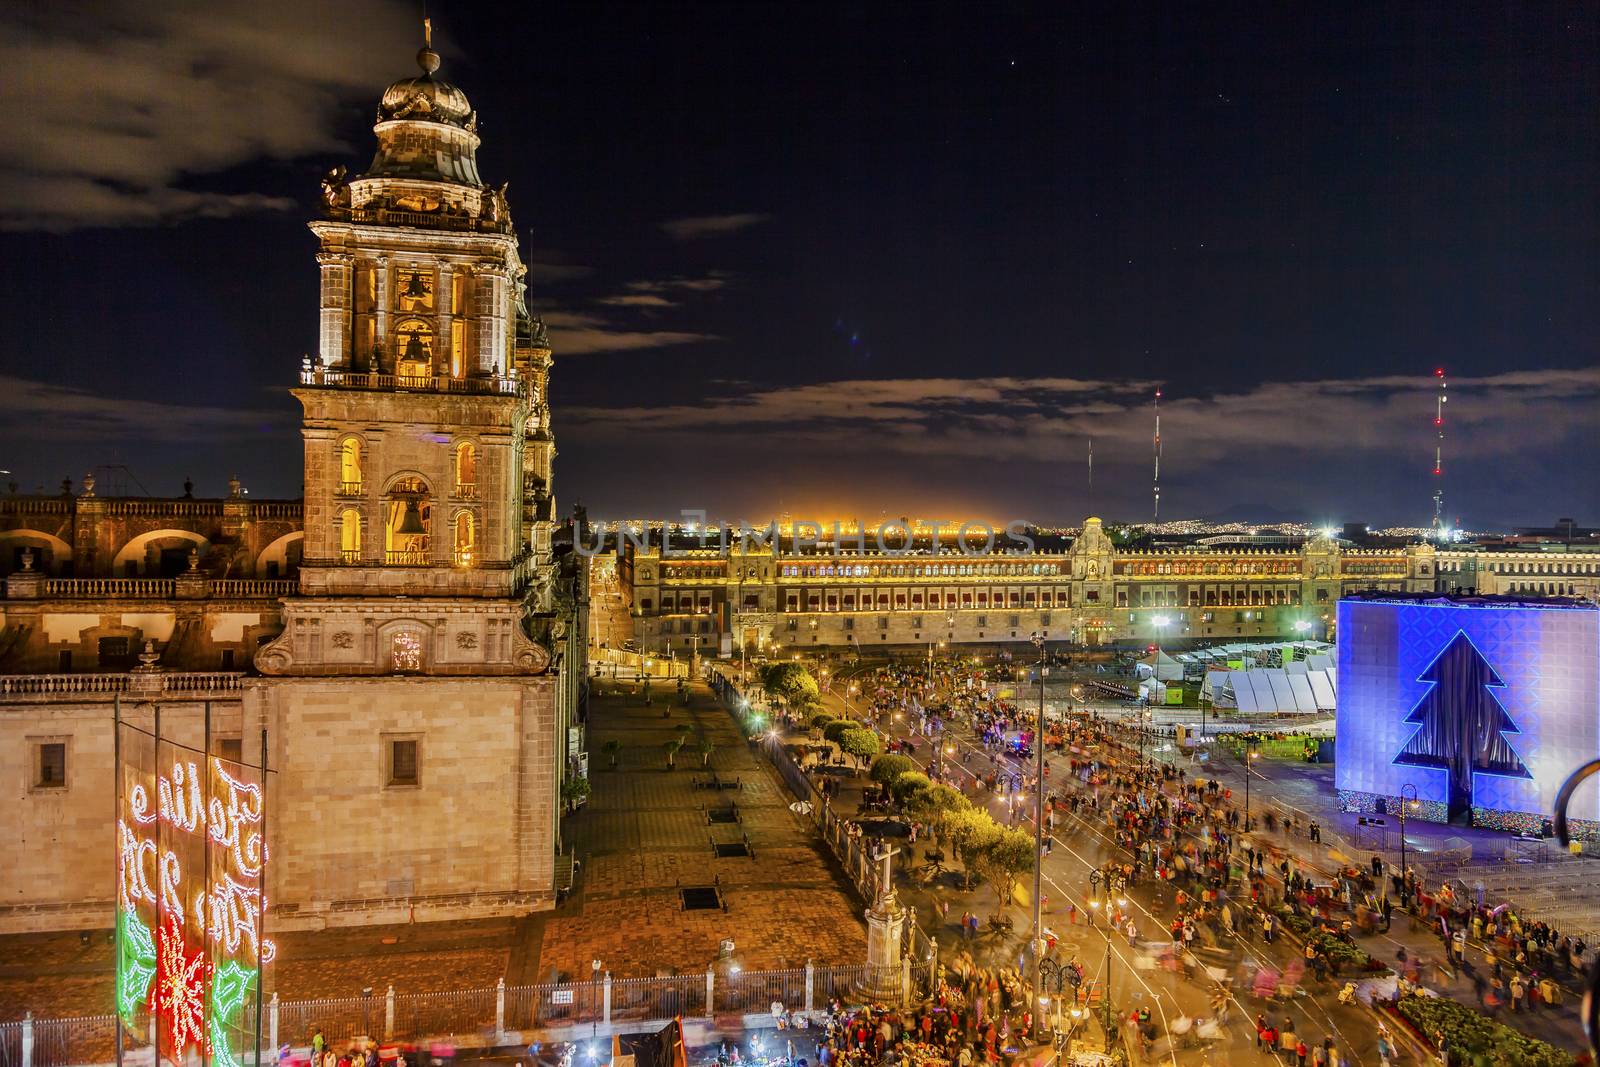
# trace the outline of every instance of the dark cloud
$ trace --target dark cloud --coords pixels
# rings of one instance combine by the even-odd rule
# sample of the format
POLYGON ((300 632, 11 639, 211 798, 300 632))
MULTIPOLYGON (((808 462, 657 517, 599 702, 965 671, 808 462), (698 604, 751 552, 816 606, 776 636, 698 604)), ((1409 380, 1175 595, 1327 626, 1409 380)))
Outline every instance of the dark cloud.
POLYGON ((177 404, 95 394, 88 391, 10 376, 0 376, 0 436, 15 441, 85 441, 143 443, 184 443, 281 439, 291 435, 298 420, 285 411, 177 404))
POLYGON ((266 5, 240 0, 178 0, 157 4, 111 0, 94 4, 8 5, 0 25, 7 47, 7 75, 0 83, 0 111, 9 117, 8 149, 0 166, 0 227, 13 230, 69 230, 91 227, 151 224, 292 207, 291 201, 242 189, 231 192, 197 188, 195 181, 256 160, 291 160, 317 153, 348 152, 333 133, 341 108, 362 100, 372 101, 382 86, 407 72, 396 60, 413 48, 417 31, 405 5, 384 0, 347 0, 334 4, 295 0, 266 5))
POLYGON ((631 329, 595 314, 566 311, 545 311, 543 317, 549 329, 553 346, 558 355, 577 355, 641 350, 715 340, 714 335, 685 331, 631 329))
POLYGON ((732 233, 764 223, 772 217, 768 214, 748 212, 719 215, 688 217, 667 221, 660 224, 660 229, 676 240, 689 240, 732 233))

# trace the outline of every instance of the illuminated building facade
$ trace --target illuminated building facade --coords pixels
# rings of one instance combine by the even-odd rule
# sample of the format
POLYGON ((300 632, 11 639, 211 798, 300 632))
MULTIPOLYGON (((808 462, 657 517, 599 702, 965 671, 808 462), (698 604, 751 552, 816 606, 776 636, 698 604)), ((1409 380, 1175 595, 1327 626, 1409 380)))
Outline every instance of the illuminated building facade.
MULTIPOLYGON (((253 503, 236 483, 225 501, 99 499, 90 481, 79 496, 7 498, 0 507, 0 561, 8 571, 0 645, 0 832, 17 850, 0 898, 0 930, 111 927, 114 913, 108 865, 119 852, 106 789, 116 771, 113 708, 136 720, 161 708, 163 744, 256 771, 262 731, 269 740, 264 806, 273 860, 264 876, 269 930, 522 913, 553 905, 562 780, 576 771, 582 677, 583 571, 556 543, 548 382, 552 354, 541 323, 526 312, 525 279, 505 193, 478 178, 476 116, 462 91, 436 77, 440 57, 424 47, 420 74, 391 84, 378 106, 377 152, 367 173, 347 179, 341 167, 324 180, 325 217, 310 224, 318 242, 320 351, 299 368, 305 500, 253 503)), ((144 772, 147 794, 175 765, 166 750, 144 772)))
POLYGON ((786 538, 760 547, 731 543, 728 549, 626 549, 622 569, 641 650, 662 653, 786 647, 849 647, 1023 641, 1039 630, 1053 640, 1083 644, 1309 636, 1326 637, 1334 627, 1334 604, 1349 590, 1425 591, 1436 587, 1434 547, 1424 543, 1397 549, 1355 550, 1323 535, 1296 547, 1236 549, 1210 545, 1156 552, 1118 549, 1097 518, 1089 518, 1067 548, 1050 552, 965 554, 950 544, 897 554, 851 547, 820 545, 796 553, 786 538))

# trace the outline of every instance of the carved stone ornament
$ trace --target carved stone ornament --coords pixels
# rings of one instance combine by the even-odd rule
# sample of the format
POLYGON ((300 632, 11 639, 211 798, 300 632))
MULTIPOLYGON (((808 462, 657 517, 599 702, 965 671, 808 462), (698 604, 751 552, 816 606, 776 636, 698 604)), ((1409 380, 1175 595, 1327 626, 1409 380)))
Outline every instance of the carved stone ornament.
POLYGON ((528 638, 520 626, 512 627, 513 643, 511 659, 514 666, 523 673, 541 674, 549 669, 551 662, 551 652, 543 645, 528 638))
POLYGON ((332 642, 335 648, 346 649, 353 647, 354 641, 354 635, 347 631, 340 631, 332 634, 332 642))
POLYGON ((459 631, 456 635, 456 644, 459 649, 468 650, 478 648, 478 638, 475 633, 467 631, 459 631))

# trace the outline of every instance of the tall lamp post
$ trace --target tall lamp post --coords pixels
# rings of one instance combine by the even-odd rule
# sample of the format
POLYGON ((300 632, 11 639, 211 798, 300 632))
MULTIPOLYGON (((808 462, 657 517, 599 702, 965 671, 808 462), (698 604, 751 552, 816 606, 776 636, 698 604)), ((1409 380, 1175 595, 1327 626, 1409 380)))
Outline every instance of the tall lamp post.
POLYGON ((1042 958, 1040 947, 1043 935, 1042 918, 1042 872, 1044 797, 1043 783, 1044 775, 1045 687, 1046 676, 1045 637, 1042 631, 1034 631, 1029 638, 1038 650, 1039 692, 1038 714, 1034 742, 1036 760, 1035 797, 1035 833, 1033 913, 1034 990, 1039 990, 1041 986, 1040 962, 1042 958))
POLYGON ((1408 782, 1401 786, 1400 822, 1401 848, 1401 886, 1402 906, 1409 906, 1409 888, 1407 859, 1406 818, 1408 808, 1414 809, 1418 807, 1418 791, 1415 785, 1408 782))
POLYGON ((1245 778, 1245 792, 1244 829, 1247 834, 1250 830, 1251 825, 1250 810, 1250 784, 1254 762, 1260 757, 1253 741, 1246 741, 1246 759, 1244 768, 1245 778))
MULTIPOLYGON (((1112 901, 1110 881, 1103 878, 1097 869, 1090 872, 1091 894, 1089 902, 1091 919, 1095 911, 1100 907, 1099 886, 1104 880, 1107 891, 1105 905, 1107 916, 1106 926, 1101 932, 1105 940, 1106 952, 1103 977, 1102 1001, 1106 1051, 1111 1052, 1113 1037, 1113 1014, 1111 1002, 1112 946, 1111 938, 1114 931, 1110 917, 1112 901)), ((1127 906, 1126 897, 1118 897, 1116 903, 1119 910, 1127 906)))

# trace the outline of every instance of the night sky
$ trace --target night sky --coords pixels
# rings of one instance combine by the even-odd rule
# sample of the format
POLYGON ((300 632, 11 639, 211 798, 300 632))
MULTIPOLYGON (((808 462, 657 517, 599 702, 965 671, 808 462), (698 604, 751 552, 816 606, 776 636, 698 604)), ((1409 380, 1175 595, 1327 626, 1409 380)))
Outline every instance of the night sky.
MULTIPOLYGON (((1162 387, 1162 516, 1426 525, 1432 517, 1433 369, 1449 369, 1445 489, 1449 518, 1477 528, 1600 517, 1600 7, 1581 4, 1228 5, 625 3, 465 4, 431 3, 442 71, 479 109, 484 180, 507 181, 538 309, 552 326, 558 500, 600 517, 669 516, 696 507, 729 519, 902 515, 1076 521, 1089 512, 1142 521, 1151 513, 1151 395, 1162 387), (1084 465, 1092 436, 1095 480, 1091 506, 1084 465)), ((0 461, 25 493, 101 465, 127 465, 126 492, 221 494, 234 471, 257 497, 299 495, 298 405, 285 392, 316 341, 317 274, 306 220, 317 212, 319 176, 337 162, 359 172, 371 157, 372 112, 386 83, 414 74, 420 7, 377 0, 139 3, 8 5, 0 246, 4 275, 0 461)))

